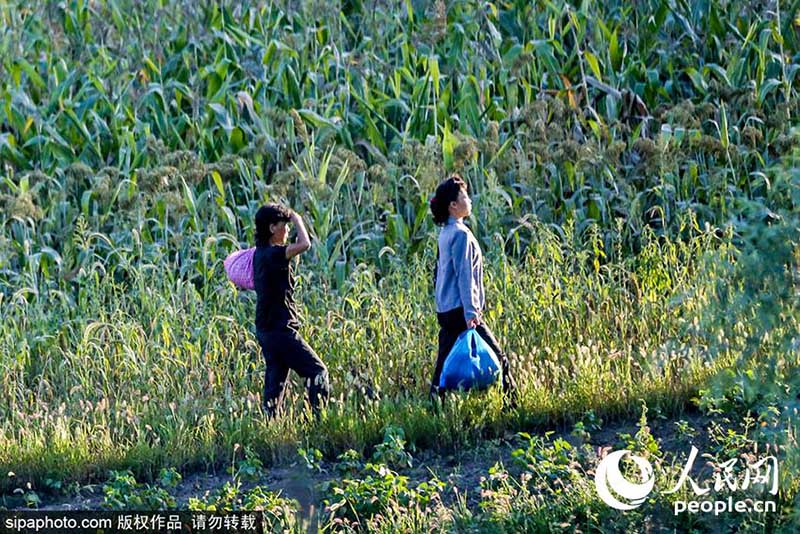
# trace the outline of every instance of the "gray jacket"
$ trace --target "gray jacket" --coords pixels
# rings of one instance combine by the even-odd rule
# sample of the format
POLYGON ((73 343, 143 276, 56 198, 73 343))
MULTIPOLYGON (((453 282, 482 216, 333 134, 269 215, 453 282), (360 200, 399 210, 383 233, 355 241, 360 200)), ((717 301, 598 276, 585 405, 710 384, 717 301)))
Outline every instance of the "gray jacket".
POLYGON ((436 310, 441 313, 463 306, 465 321, 479 316, 485 305, 483 281, 483 261, 480 246, 470 230, 463 222, 451 216, 439 234, 438 245, 439 255, 435 288, 436 310))

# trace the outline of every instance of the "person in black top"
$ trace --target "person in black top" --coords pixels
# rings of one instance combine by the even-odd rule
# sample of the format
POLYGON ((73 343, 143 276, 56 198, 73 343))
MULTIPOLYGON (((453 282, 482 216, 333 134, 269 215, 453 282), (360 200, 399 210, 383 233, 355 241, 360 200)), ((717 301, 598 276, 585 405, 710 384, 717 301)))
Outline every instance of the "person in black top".
POLYGON ((256 249, 253 259, 254 284, 257 297, 255 324, 257 337, 262 349, 266 364, 263 402, 265 411, 269 417, 273 417, 281 410, 289 370, 292 369, 305 379, 310 404, 316 415, 320 407, 330 397, 330 387, 327 367, 308 344, 302 338, 299 333, 300 324, 294 298, 293 258, 311 248, 309 237, 301 217, 295 212, 278 204, 269 204, 260 208, 256 214, 256 249), (291 223, 297 228, 297 238, 294 244, 285 244, 288 232, 287 223, 291 223))

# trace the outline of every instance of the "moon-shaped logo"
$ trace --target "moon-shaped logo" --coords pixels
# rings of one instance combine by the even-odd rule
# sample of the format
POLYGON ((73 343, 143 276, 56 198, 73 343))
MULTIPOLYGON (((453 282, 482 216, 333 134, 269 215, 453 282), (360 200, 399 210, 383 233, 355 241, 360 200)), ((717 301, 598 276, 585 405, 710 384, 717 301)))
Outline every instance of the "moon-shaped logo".
POLYGON ((620 510, 633 510, 642 504, 653 488, 655 480, 651 464, 645 458, 631 454, 630 450, 622 450, 608 454, 598 465, 595 476, 596 487, 599 496, 607 505, 620 510), (632 483, 625 479, 620 470, 620 461, 628 454, 640 469, 642 483, 638 484, 632 483), (611 490, 620 497, 615 497, 611 490))

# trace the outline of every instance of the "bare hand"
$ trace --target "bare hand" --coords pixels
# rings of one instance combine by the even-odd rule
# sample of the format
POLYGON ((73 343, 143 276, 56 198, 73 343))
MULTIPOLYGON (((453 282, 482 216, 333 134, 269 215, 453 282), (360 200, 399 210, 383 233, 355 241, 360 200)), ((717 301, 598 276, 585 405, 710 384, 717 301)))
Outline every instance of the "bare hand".
POLYGON ((477 327, 480 323, 480 321, 479 317, 475 317, 470 319, 467 321, 467 327, 469 328, 473 328, 477 327))
POLYGON ((295 243, 288 245, 286 249, 286 258, 290 259, 297 255, 302 253, 309 249, 311 245, 309 236, 304 224, 301 216, 295 211, 291 209, 290 218, 296 229, 297 235, 295 243))

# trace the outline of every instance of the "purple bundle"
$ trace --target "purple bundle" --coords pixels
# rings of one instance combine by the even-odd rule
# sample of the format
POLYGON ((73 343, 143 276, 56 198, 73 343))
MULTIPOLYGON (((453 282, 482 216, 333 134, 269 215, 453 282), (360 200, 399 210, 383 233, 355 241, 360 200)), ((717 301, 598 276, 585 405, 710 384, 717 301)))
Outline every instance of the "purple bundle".
POLYGON ((251 248, 239 250, 232 253, 224 260, 224 267, 228 277, 239 289, 254 290, 253 256, 256 249, 253 247, 251 248))

